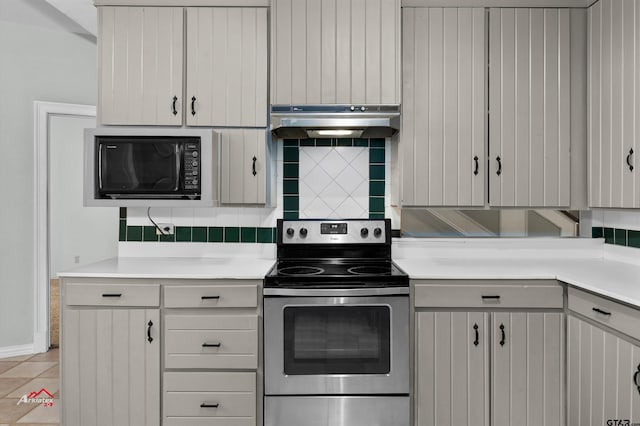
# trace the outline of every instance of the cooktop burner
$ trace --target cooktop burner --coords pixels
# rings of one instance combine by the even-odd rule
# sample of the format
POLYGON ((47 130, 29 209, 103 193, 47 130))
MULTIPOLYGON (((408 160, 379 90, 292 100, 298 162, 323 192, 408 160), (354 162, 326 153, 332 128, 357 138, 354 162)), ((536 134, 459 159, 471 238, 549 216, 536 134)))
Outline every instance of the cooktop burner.
POLYGON ((360 266, 356 266, 348 268, 347 270, 350 274, 359 275, 373 275, 390 274, 390 268, 382 266, 374 265, 362 265, 360 266))
POLYGON ((301 276, 318 275, 324 273, 324 269, 319 267, 309 266, 291 266, 289 267, 285 267, 278 270, 279 274, 287 276, 301 276))

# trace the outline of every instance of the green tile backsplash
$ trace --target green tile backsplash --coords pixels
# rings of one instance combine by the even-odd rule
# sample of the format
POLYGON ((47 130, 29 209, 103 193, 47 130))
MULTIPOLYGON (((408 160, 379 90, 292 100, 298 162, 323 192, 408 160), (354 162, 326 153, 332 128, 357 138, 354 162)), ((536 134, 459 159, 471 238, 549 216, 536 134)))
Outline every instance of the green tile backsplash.
POLYGON ((602 227, 592 227, 592 238, 605 238, 605 243, 636 248, 640 248, 640 231, 636 230, 629 230, 616 228, 602 227))
MULTIPOLYGON (((381 219, 385 217, 384 197, 385 193, 385 139, 351 139, 288 139, 283 141, 283 219, 299 219, 299 147, 304 146, 351 147, 369 147, 369 217, 373 219, 381 219)), ((212 243, 276 243, 276 228, 268 227, 234 227, 176 226, 174 235, 157 235, 155 226, 127 226, 127 208, 119 208, 119 241, 140 242, 189 242, 212 243)), ((640 234, 633 236, 629 235, 629 244, 637 242, 640 246, 640 234)))

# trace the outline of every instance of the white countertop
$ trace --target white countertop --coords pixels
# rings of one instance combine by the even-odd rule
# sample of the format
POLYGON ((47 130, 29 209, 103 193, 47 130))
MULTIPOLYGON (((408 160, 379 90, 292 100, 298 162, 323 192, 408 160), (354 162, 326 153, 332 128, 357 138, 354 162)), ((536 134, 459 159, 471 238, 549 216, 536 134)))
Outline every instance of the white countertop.
POLYGON ((118 257, 80 267, 67 271, 59 273, 59 277, 67 278, 71 277, 92 278, 140 278, 163 279, 262 279, 274 264, 274 259, 247 258, 179 257, 118 257))
MULTIPOLYGON (((556 279, 578 288, 593 292, 640 308, 640 250, 605 245, 602 240, 594 239, 404 239, 394 241, 394 261, 413 279, 487 279, 491 280, 508 279, 556 279)), ((234 253, 229 257, 123 257, 113 258, 60 273, 59 277, 182 279, 262 279, 274 264, 274 258, 254 257, 239 257, 234 253)))
POLYGON ((640 250, 603 244, 602 239, 526 239, 432 240, 428 242, 409 239, 394 244, 394 253, 400 255, 393 260, 413 279, 485 279, 489 280, 512 279, 556 279, 578 288, 596 293, 640 308, 640 250))

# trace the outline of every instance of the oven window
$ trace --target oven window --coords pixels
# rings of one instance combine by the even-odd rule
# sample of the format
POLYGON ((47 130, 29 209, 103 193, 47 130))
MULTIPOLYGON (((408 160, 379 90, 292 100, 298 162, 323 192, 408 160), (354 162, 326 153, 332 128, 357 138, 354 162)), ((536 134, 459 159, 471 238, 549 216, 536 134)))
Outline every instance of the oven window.
POLYGON ((284 372, 288 375, 352 374, 386 374, 390 372, 390 308, 386 306, 307 306, 303 307, 285 307, 284 312, 284 372))

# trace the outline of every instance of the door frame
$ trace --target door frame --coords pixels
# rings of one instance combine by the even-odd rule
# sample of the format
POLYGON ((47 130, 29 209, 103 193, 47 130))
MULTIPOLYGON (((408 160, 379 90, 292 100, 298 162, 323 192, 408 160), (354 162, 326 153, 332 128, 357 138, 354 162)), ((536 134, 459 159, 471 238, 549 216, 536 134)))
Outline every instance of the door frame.
POLYGON ((33 248, 34 262, 34 279, 33 288, 34 294, 33 341, 33 353, 46 352, 49 348, 49 262, 49 207, 49 141, 50 121, 53 116, 96 117, 96 107, 89 105, 34 101, 34 244, 33 248))

